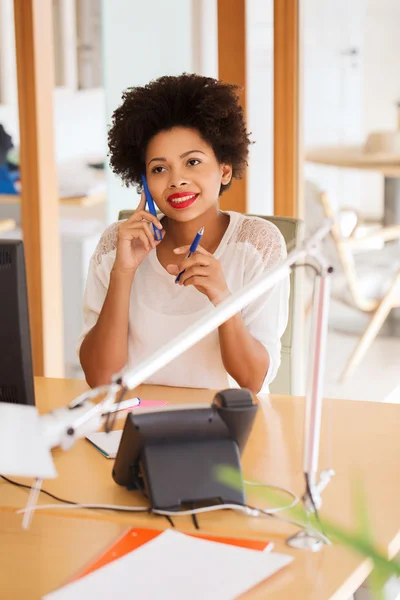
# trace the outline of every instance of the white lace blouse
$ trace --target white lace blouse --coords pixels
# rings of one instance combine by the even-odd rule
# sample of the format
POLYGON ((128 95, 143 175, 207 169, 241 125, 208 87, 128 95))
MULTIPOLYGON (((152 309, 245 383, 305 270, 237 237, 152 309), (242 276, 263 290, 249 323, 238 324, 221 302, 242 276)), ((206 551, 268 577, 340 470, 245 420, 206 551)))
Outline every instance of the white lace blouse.
MULTIPOLYGON (((126 368, 132 367, 183 331, 214 307, 207 298, 193 287, 176 286, 174 279, 162 266, 158 260, 156 251, 152 250, 137 270, 132 286, 129 311, 128 360, 126 368)), ((278 229, 268 221, 229 211, 230 223, 214 255, 220 261, 229 290, 234 292, 286 257, 286 249, 284 240, 278 229)), ((197 388, 221 389, 237 386, 236 382, 228 375, 223 365, 220 350, 218 332, 214 331, 179 357, 153 375, 146 383, 197 388)), ((268 384, 275 378, 280 362, 281 339, 287 324, 288 314, 289 278, 277 284, 241 312, 245 325, 252 336, 264 345, 270 355, 270 365, 261 391, 268 392, 268 384)), ((84 328, 78 344, 78 351, 85 336, 96 323, 104 302, 115 257, 119 221, 106 229, 91 259, 84 299, 84 328)))

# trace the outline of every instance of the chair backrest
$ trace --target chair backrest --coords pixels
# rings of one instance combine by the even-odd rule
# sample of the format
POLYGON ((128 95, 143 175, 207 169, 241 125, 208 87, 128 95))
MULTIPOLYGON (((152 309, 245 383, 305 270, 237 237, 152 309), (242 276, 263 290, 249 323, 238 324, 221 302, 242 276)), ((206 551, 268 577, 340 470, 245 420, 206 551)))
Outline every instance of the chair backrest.
MULTIPOLYGON (((302 344, 303 337, 301 332, 303 303, 302 302, 302 270, 296 269, 291 272, 290 281, 291 290, 290 294, 288 324, 281 340, 282 347, 281 352, 281 364, 277 376, 270 386, 270 393, 290 395, 304 395, 303 379, 302 344)), ((302 240, 304 228, 301 220, 287 217, 267 216, 259 216, 273 223, 281 232, 285 240, 287 248, 291 250, 302 240)), ((119 214, 119 220, 128 219, 132 214, 133 210, 122 210, 119 214)))
MULTIPOLYGON (((326 193, 321 191, 314 183, 308 181, 305 185, 305 234, 307 236, 314 232, 322 223, 324 219, 328 218, 333 219, 334 223, 329 235, 325 239, 323 243, 323 249, 325 257, 328 258, 336 273, 340 272, 344 274, 347 287, 352 297, 355 304, 362 310, 371 310, 371 301, 364 297, 360 289, 358 282, 353 253, 347 241, 349 236, 343 230, 347 229, 343 216, 350 211, 348 210, 335 211, 326 193)), ((350 231, 355 229, 357 218, 355 211, 351 211, 355 217, 355 222, 350 223, 350 231)))
MULTIPOLYGON (((298 395, 304 395, 303 342, 302 328, 303 320, 302 316, 303 310, 303 269, 295 269, 291 271, 290 282, 289 314, 287 327, 281 339, 281 364, 276 377, 270 386, 270 392, 275 394, 298 395)), ((304 225, 301 220, 294 218, 274 216, 259 216, 274 224, 281 232, 285 240, 288 251, 293 249, 303 239, 304 231, 304 225)))
POLYGON ((118 219, 121 221, 121 220, 125 220, 131 217, 134 211, 133 209, 124 209, 126 210, 121 210, 119 213, 118 219))
MULTIPOLYGON (((306 180, 304 191, 305 217, 304 221, 305 229, 305 234, 307 237, 316 231, 326 219, 334 217, 334 212, 328 200, 316 184, 306 180)), ((342 270, 342 265, 340 256, 337 247, 337 239, 333 238, 332 233, 330 233, 323 242, 324 255, 336 270, 342 270)))

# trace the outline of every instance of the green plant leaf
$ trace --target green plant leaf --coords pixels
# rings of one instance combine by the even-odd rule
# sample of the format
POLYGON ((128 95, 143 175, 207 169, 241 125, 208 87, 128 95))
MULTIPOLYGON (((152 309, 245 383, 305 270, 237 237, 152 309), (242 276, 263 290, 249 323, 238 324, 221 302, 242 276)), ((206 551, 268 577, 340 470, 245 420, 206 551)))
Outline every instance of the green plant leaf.
MULTIPOLYGON (((325 518, 320 518, 321 523, 328 538, 334 542, 343 544, 359 554, 372 560, 374 567, 370 580, 373 592, 381 597, 380 592, 388 578, 394 575, 400 578, 400 564, 395 561, 391 561, 378 550, 373 543, 365 496, 362 486, 359 481, 357 486, 353 488, 354 505, 357 515, 357 526, 355 532, 345 530, 343 527, 325 518)), ((243 481, 240 473, 235 469, 220 465, 216 471, 216 476, 219 481, 235 489, 242 489, 243 481)), ((285 510, 285 515, 296 521, 298 525, 305 527, 310 521, 314 528, 318 529, 318 523, 313 515, 307 515, 301 505, 296 506, 285 510)), ((257 481, 252 487, 253 493, 277 506, 285 506, 281 495, 260 483, 257 490, 257 481)))

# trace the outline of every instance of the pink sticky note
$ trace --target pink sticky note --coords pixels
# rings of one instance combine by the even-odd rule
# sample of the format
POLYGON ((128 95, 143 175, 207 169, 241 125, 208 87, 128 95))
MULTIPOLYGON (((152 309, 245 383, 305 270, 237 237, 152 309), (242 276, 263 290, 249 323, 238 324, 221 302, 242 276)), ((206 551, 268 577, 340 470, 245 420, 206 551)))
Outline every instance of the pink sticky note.
POLYGON ((136 404, 137 399, 133 399, 124 401, 123 401, 119 407, 119 411, 117 414, 117 419, 126 418, 126 412, 135 412, 140 409, 145 410, 150 410, 159 408, 163 407, 169 403, 165 401, 151 400, 141 400, 139 405, 136 404))
POLYGON ((134 407, 138 409, 143 408, 151 408, 160 407, 164 406, 168 404, 166 401, 150 400, 142 400, 141 398, 140 405, 136 407, 134 407))

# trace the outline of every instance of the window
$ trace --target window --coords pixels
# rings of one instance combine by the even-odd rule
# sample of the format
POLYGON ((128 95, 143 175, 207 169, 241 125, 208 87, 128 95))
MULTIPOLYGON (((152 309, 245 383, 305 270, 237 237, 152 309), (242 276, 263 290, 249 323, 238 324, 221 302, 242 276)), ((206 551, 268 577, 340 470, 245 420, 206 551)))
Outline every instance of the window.
POLYGON ((102 65, 101 12, 101 0, 53 0, 54 55, 55 71, 55 83, 57 87, 65 87, 72 90, 97 88, 102 86, 102 65))

